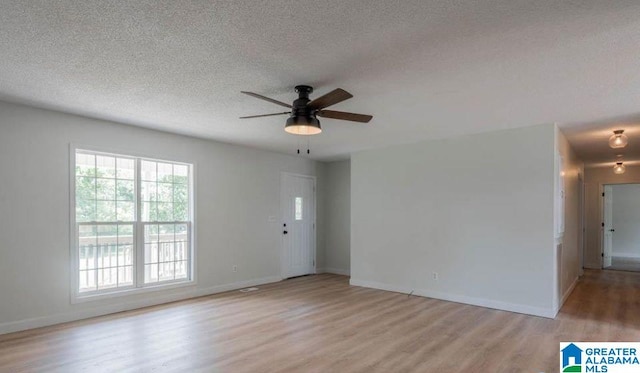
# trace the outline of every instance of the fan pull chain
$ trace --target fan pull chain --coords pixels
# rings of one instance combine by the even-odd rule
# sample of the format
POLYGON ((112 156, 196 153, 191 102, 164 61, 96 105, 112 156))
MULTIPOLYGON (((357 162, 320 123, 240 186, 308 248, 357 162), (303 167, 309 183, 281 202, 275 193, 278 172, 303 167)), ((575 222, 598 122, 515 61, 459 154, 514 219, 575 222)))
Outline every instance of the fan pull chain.
MULTIPOLYGON (((307 137, 307 154, 310 155, 310 141, 309 136, 305 136, 307 137)), ((297 149, 297 154, 301 154, 300 147, 301 149, 300 139, 297 140, 298 144, 297 149)))

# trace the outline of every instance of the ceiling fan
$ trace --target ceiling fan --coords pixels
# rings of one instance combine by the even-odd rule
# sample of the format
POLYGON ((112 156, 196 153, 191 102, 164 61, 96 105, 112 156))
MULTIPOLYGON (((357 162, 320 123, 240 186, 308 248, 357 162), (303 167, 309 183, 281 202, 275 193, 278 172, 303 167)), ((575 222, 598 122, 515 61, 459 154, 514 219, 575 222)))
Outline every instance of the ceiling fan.
POLYGON ((294 88, 299 96, 292 105, 266 97, 256 93, 244 91, 240 92, 250 96, 292 109, 290 111, 268 114, 240 117, 240 119, 244 119, 282 115, 290 115, 286 122, 285 129, 286 132, 299 135, 311 135, 318 134, 322 131, 318 117, 345 120, 364 123, 368 123, 374 116, 329 110, 324 109, 328 107, 353 97, 349 92, 339 88, 334 90, 313 100, 309 100, 309 94, 313 92, 313 87, 305 85, 299 85, 294 88))

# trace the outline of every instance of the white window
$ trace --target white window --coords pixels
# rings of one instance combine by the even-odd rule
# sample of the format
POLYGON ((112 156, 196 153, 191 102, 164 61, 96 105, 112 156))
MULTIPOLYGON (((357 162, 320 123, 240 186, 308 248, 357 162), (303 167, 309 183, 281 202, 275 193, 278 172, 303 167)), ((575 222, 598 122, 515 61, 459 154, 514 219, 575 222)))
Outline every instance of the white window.
POLYGON ((193 166, 188 164, 82 150, 76 150, 74 171, 75 209, 75 227, 74 266, 76 270, 75 294, 81 296, 135 290, 139 288, 192 281, 193 251, 191 236, 192 228, 192 178, 193 166))
POLYGON ((303 198, 301 197, 295 197, 295 220, 302 220, 303 218, 302 207, 303 209, 303 198))

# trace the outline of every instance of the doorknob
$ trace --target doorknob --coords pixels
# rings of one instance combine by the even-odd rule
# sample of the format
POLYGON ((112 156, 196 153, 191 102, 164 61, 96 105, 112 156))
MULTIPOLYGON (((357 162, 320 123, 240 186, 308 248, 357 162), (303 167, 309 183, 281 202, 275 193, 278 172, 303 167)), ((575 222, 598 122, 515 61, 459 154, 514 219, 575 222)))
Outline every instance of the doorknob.
POLYGON ((283 234, 288 234, 288 231, 284 230, 286 231, 283 231, 283 234))
POLYGON ((615 232, 615 229, 610 229, 610 232, 615 232))

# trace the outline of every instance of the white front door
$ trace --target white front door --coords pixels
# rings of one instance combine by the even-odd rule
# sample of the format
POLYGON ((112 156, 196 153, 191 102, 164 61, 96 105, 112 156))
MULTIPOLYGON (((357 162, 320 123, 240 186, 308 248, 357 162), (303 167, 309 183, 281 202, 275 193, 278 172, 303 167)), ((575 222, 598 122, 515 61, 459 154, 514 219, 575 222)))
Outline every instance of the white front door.
POLYGON ((281 226, 282 234, 282 278, 287 278, 315 273, 315 241, 316 237, 315 230, 315 181, 314 177, 283 173, 281 185, 281 208, 283 221, 281 226))
POLYGON ((603 237, 603 268, 611 267, 612 263, 613 239, 613 234, 614 230, 613 225, 613 189, 611 185, 604 185, 604 207, 603 205, 604 212, 603 237))

